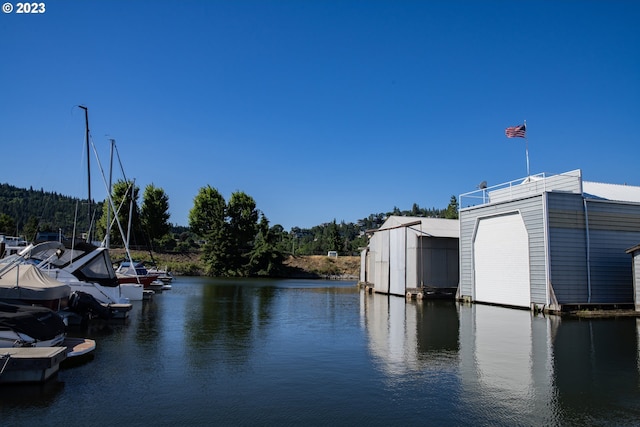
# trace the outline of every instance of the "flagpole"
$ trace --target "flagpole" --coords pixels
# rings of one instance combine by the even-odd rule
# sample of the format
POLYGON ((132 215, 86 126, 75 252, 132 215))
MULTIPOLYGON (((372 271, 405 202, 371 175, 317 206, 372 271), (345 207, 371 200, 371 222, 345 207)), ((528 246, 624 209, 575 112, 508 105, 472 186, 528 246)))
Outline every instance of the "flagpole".
POLYGON ((524 120, 525 132, 525 145, 527 170, 527 177, 530 177, 529 156, 528 149, 528 139, 526 129, 526 120, 524 120))

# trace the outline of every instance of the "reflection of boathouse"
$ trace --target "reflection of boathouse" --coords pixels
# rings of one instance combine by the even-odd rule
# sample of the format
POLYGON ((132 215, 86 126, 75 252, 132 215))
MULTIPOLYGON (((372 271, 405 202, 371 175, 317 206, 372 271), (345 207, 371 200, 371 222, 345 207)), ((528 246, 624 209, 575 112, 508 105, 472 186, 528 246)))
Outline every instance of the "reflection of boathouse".
POLYGON ((396 388, 413 387, 418 404, 416 410, 425 412, 427 424, 438 425, 566 425, 637 425, 640 398, 638 358, 640 330, 640 321, 630 317, 611 319, 578 319, 556 316, 532 316, 530 312, 482 304, 461 304, 450 301, 406 301, 402 299, 376 296, 360 292, 360 316, 366 332, 369 350, 375 361, 371 376, 384 375, 386 387, 378 395, 368 396, 371 401, 396 398, 396 388))
POLYGON ((528 308, 534 305, 561 310, 563 306, 633 304, 631 260, 625 250, 640 241, 640 187, 589 182, 583 181, 580 169, 562 174, 551 176, 537 175, 460 196, 460 297, 473 301, 528 308))
POLYGON ((433 218, 390 216, 379 229, 373 230, 368 246, 361 254, 361 264, 360 281, 373 287, 375 292, 404 296, 409 288, 424 287, 435 292, 448 292, 453 296, 457 288, 459 278, 458 247, 459 225, 457 220, 433 218))

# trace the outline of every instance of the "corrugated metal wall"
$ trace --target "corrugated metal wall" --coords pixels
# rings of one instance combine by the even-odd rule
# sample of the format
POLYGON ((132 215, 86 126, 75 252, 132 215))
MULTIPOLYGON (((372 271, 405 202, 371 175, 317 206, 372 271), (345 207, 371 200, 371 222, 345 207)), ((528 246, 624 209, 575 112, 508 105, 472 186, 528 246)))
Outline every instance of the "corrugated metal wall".
POLYGON ((633 301, 633 281, 631 261, 626 249, 640 242, 640 208, 638 204, 586 199, 586 208, 582 197, 549 193, 549 219, 551 258, 551 279, 559 304, 580 303, 629 303, 633 301), (589 260, 590 269, 586 268, 589 260), (586 226, 588 222, 588 234, 586 226))
POLYGON ((375 239, 375 248, 376 246, 374 265, 374 287, 376 292, 387 293, 389 292, 389 275, 390 271, 389 262, 390 257, 389 250, 389 239, 390 237, 389 230, 384 230, 375 233, 374 237, 375 239))
POLYGON ((407 271, 406 258, 407 254, 406 247, 406 237, 407 231, 406 227, 389 230, 390 271, 389 292, 391 294, 404 296, 406 291, 406 283, 407 271))
POLYGON ((529 237, 530 253, 530 273, 532 302, 539 304, 548 304, 546 293, 544 202, 547 206, 548 222, 549 277, 559 304, 610 303, 633 303, 633 276, 631 259, 625 250, 640 242, 640 205, 631 203, 589 199, 583 199, 582 195, 562 192, 549 192, 542 195, 508 202, 464 209, 460 213, 461 236, 460 241, 460 295, 474 297, 473 236, 480 218, 514 210, 521 211, 529 237))
POLYGON ((530 273, 531 291, 531 301, 537 304, 547 304, 545 256, 545 244, 544 240, 545 230, 542 195, 537 195, 532 197, 506 202, 489 205, 484 205, 460 210, 460 293, 462 297, 468 296, 474 299, 474 286, 473 241, 477 226, 477 222, 480 218, 493 216, 508 212, 517 211, 521 213, 529 238, 530 273))
POLYGON ((459 280, 459 274, 458 239, 447 237, 439 238, 422 236, 419 231, 405 227, 376 231, 370 239, 367 252, 361 255, 361 281, 372 283, 376 292, 404 296, 407 288, 414 288, 421 285, 445 288, 457 288, 459 280))
POLYGON ((632 263, 633 277, 634 297, 635 307, 636 311, 640 311, 640 250, 633 251, 632 263))

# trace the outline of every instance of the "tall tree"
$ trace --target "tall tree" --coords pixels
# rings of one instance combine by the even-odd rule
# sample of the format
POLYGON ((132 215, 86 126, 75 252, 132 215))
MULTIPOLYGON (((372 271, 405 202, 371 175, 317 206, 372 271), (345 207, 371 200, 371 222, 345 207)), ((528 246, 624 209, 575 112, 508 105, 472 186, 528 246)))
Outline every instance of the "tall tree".
POLYGON ((245 276, 248 270, 248 261, 247 256, 251 252, 256 235, 258 231, 258 212, 254 199, 243 192, 234 192, 231 197, 228 203, 227 210, 229 233, 231 237, 230 260, 229 270, 230 274, 238 276, 245 276))
MULTIPOLYGON (((121 234, 113 210, 111 213, 110 241, 115 244, 123 244, 129 233, 130 236, 130 245, 138 245, 144 243, 145 239, 141 233, 140 214, 138 205, 139 189, 131 180, 118 180, 112 187, 112 197, 124 237, 121 234), (131 225, 129 222, 130 212, 132 213, 131 218, 131 225)), ((98 222, 97 228, 98 234, 101 238, 105 238, 107 227, 107 212, 109 201, 105 200, 103 207, 103 213, 98 222)))
POLYGON ((249 275, 254 276, 276 276, 282 271, 284 256, 283 252, 279 249, 278 245, 281 239, 282 227, 278 225, 270 228, 268 219, 262 214, 260 214, 260 221, 258 225, 258 232, 250 255, 249 264, 249 275))
POLYGON ((328 229, 327 247, 327 251, 341 251, 342 247, 342 240, 335 218, 332 223, 329 224, 328 229))
POLYGON ((168 197, 162 188, 157 188, 152 183, 146 186, 143 196, 143 200, 140 213, 143 228, 148 234, 149 238, 153 241, 158 241, 170 232, 171 226, 168 221, 170 217, 169 210, 169 201, 168 197))
POLYGON ((214 276, 222 276, 227 274, 227 257, 230 239, 226 225, 226 204, 224 198, 217 190, 208 185, 206 187, 202 187, 194 199, 194 205, 189 213, 189 224, 193 232, 205 240, 202 257, 205 265, 207 275, 214 276))
POLYGON ((450 201, 450 202, 445 211, 444 216, 445 218, 450 219, 457 219, 459 218, 458 213, 458 209, 459 207, 457 199, 455 195, 452 195, 450 201))

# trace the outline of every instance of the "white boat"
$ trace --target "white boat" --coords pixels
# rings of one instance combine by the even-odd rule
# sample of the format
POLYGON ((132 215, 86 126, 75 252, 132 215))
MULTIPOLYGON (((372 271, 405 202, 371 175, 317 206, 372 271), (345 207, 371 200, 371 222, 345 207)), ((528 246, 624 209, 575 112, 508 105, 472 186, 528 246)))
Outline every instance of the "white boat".
POLYGON ((130 300, 142 300, 142 286, 137 284, 121 285, 118 281, 107 249, 103 247, 97 247, 88 243, 82 242, 69 243, 63 244, 59 242, 44 242, 35 245, 31 245, 21 254, 27 261, 37 265, 39 270, 48 276, 66 284, 70 287, 72 292, 78 292, 90 295, 110 310, 112 318, 125 318, 132 307, 130 300))
POLYGON ((0 260, 0 301, 5 303, 42 306, 57 311, 63 310, 68 306, 68 302, 71 292, 70 286, 45 275, 34 265, 24 263, 24 259, 16 255, 11 256, 0 260))
POLYGON ((3 257, 18 253, 20 251, 26 247, 29 243, 22 237, 18 237, 12 236, 0 235, 0 257, 3 257))
POLYGON ((148 273, 150 274, 157 275, 157 280, 159 280, 165 284, 170 284, 173 280, 173 276, 166 266, 165 267, 164 269, 160 269, 154 266, 155 267, 147 268, 148 273))

